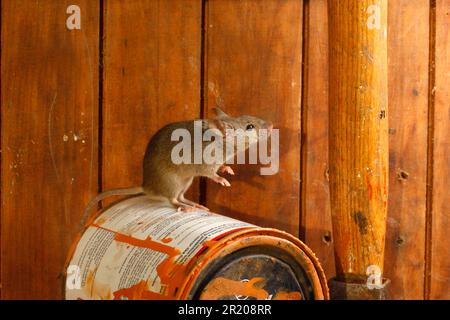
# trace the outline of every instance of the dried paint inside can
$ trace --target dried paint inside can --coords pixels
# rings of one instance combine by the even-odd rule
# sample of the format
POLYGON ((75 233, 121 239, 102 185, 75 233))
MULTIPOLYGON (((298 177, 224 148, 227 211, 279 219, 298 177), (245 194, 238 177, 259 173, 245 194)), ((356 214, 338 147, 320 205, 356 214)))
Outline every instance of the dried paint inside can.
POLYGON ((74 247, 67 268, 65 299, 328 299, 328 291, 325 277, 318 261, 309 249, 295 237, 274 229, 266 229, 221 215, 202 210, 186 213, 151 201, 144 195, 123 200, 108 207, 95 220, 90 222, 74 247))

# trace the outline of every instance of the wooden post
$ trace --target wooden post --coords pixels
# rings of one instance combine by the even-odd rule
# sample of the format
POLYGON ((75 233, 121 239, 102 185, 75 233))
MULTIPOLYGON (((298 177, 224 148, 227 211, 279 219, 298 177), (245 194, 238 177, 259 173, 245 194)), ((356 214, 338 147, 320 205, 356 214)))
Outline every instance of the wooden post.
POLYGON ((330 282, 332 297, 352 299, 383 298, 385 291, 377 280, 381 278, 383 266, 387 206, 388 176, 387 63, 387 0, 328 0, 329 15, 330 71, 329 97, 330 129, 329 134, 330 192, 337 278, 330 282), (368 279, 376 288, 370 291, 367 285, 368 279))

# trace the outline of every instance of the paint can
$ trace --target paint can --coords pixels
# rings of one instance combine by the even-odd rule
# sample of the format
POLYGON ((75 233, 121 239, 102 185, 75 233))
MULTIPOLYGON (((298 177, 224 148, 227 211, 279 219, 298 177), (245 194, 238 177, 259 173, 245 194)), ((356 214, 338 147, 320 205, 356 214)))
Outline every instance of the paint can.
POLYGON ((88 222, 84 231, 75 242, 68 257, 66 268, 65 299, 198 299, 210 300, 223 299, 289 299, 293 300, 310 299, 329 299, 326 277, 317 259, 309 248, 294 236, 279 230, 260 227, 208 211, 179 212, 174 208, 155 203, 144 196, 137 196, 114 203, 88 222))

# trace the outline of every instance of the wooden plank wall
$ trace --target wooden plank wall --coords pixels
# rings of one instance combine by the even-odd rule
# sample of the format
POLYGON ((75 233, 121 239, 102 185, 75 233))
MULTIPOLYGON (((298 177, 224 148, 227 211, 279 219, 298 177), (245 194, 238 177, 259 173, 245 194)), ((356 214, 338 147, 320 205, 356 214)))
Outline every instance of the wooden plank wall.
POLYGON ((171 122, 200 117, 201 40, 202 0, 176 1, 158 0, 118 1, 105 1, 103 16, 104 20, 103 59, 104 64, 103 75, 102 160, 102 189, 142 185, 142 161, 148 140, 159 128, 171 122))
POLYGON ((327 0, 319 0, 315 1, 305 1, 304 8, 305 15, 304 24, 305 29, 304 34, 305 39, 303 51, 305 55, 303 90, 302 129, 302 216, 302 228, 303 238, 320 259, 327 277, 332 278, 335 273, 335 266, 332 236, 328 172, 328 29, 327 0))
MULTIPOLYGON (((167 122, 212 115, 211 108, 219 104, 233 115, 247 113, 271 120, 280 131, 280 172, 273 176, 260 176, 256 166, 232 166, 238 174, 230 179, 232 188, 224 188, 212 183, 196 182, 190 193, 216 211, 263 226, 276 227, 300 236, 317 254, 329 278, 335 275, 328 184, 328 25, 326 0, 173 0, 31 1, 1 0, 1 165, 0 294, 3 299, 23 298, 57 299, 62 297, 62 269, 67 250, 78 229, 78 223, 86 202, 100 190, 137 185, 142 181, 141 161, 149 137, 167 122), (81 9, 81 30, 66 29, 67 7, 76 3, 81 9)), ((397 299, 449 299, 450 269, 447 233, 449 229, 449 191, 445 184, 450 176, 449 116, 450 24, 450 0, 389 0, 389 73, 390 191, 385 271, 392 282, 392 296, 397 299)))
POLYGON ((83 208, 97 190, 98 108, 98 56, 99 8, 97 2, 85 0, 76 1, 83 10, 83 26, 81 30, 67 30, 66 25, 66 9, 73 1, 26 1, 2 0, 1 63, 1 177, 1 269, 2 299, 61 298, 63 264, 68 247, 76 232, 83 208))
POLYGON ((450 129, 450 37, 449 33, 450 25, 450 0, 437 0, 435 10, 435 26, 434 75, 435 81, 432 89, 434 109, 432 114, 433 120, 433 139, 432 160, 430 164, 430 169, 433 173, 431 199, 430 225, 429 248, 429 268, 427 272, 429 284, 426 294, 426 298, 435 299, 450 299, 450 257, 449 253, 450 241, 448 234, 450 227, 450 193, 447 183, 450 176, 450 141, 449 137, 450 129))
POLYGON ((404 299, 419 299, 423 298, 424 281, 411 281, 411 279, 422 279, 424 275, 426 196, 427 162, 427 130, 428 84, 429 2, 424 0, 405 1, 389 1, 389 18, 388 25, 389 40, 388 44, 389 66, 389 117, 390 177, 385 262, 385 274, 392 280, 392 288, 395 298, 404 299), (412 140, 415 146, 411 148, 412 140))
POLYGON ((280 169, 278 175, 260 176, 258 167, 250 165, 236 166, 236 176, 230 178, 231 188, 225 188, 213 182, 208 182, 206 190, 206 203, 213 211, 226 212, 230 216, 263 226, 280 228, 298 236, 299 226, 300 145, 301 86, 302 30, 302 1, 292 0, 245 1, 221 0, 208 2, 206 9, 205 34, 206 39, 205 76, 204 86, 206 115, 212 115, 208 110, 219 104, 232 115, 247 114, 255 115, 263 119, 271 120, 280 131, 280 169))

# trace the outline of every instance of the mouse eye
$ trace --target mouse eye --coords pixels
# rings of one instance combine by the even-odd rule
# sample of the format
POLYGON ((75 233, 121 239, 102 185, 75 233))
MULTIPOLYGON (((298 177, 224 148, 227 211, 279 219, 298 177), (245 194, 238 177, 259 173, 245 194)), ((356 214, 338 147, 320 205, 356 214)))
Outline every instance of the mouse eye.
POLYGON ((250 130, 254 129, 254 125, 252 124, 248 124, 246 128, 246 130, 250 130))

